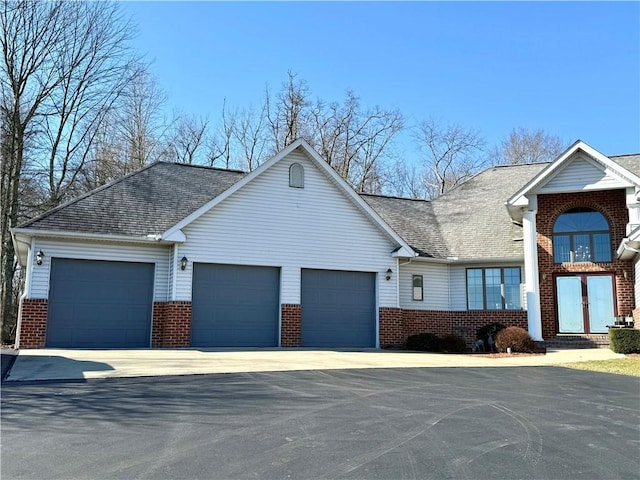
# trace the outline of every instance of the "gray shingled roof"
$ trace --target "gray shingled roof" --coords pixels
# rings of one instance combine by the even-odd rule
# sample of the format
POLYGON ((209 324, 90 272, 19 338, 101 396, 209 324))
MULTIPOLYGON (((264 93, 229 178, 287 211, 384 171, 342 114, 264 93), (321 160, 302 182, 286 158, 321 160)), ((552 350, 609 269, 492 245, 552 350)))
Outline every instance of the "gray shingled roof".
POLYGON ((445 258, 447 254, 447 249, 438 226, 438 220, 435 215, 430 201, 366 194, 361 194, 362 199, 371 206, 394 231, 400 236, 421 256, 439 258, 445 258))
POLYGON ((615 156, 608 157, 612 160, 619 164, 624 168, 638 176, 640 176, 640 154, 633 154, 629 155, 625 155, 615 156))
MULTIPOLYGON (((473 177, 463 184, 432 201, 362 194, 361 196, 397 234, 406 240, 421 256, 442 259, 457 257, 461 260, 482 258, 517 257, 523 256, 522 228, 511 221, 504 202, 549 164, 492 167, 473 177)), ((28 229, 142 237, 164 232, 243 178, 246 174, 242 172, 170 163, 159 162, 74 200, 20 226, 28 229)), ((632 172, 640 176, 640 154, 610 157, 632 172)))
POLYGON ((523 256, 522 229, 511 221, 505 206, 505 200, 549 164, 535 164, 490 168, 473 177, 456 188, 431 201, 417 200, 368 195, 363 195, 364 200, 379 213, 382 218, 422 256, 443 259, 454 257, 465 259, 523 256))
POLYGON ((549 164, 491 167, 432 202, 434 211, 439 220, 440 228, 450 256, 467 259, 523 256, 522 228, 511 221, 505 203, 507 199, 549 164))
POLYGON ((209 201, 222 193, 246 175, 242 172, 162 162, 158 162, 76 199, 23 224, 21 228, 141 237, 151 234, 158 234, 167 230, 209 201))

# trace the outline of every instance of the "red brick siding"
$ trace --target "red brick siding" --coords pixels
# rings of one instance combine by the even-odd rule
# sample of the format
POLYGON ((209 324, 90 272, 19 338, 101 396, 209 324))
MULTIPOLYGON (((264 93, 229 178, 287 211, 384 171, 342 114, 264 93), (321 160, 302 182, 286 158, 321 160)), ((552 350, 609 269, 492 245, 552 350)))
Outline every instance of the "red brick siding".
POLYGON ((498 322, 508 326, 516 326, 527 329, 527 312, 522 310, 474 311, 447 311, 425 310, 394 309, 382 307, 380 311, 380 343, 381 347, 403 344, 410 335, 426 332, 433 333, 440 336, 448 334, 454 334, 462 336, 469 346, 474 342, 477 328, 489 323, 498 322))
POLYGON ((190 336, 192 312, 191 302, 187 301, 172 301, 170 302, 154 302, 153 315, 152 338, 152 346, 155 348, 175 348, 188 347, 190 344, 190 336))
POLYGON ((406 335, 402 311, 400 308, 384 307, 379 307, 379 337, 380 345, 383 346, 399 345, 404 343, 406 339, 406 335))
POLYGON ((301 343, 301 305, 297 304, 281 304, 281 347, 299 347, 301 343))
POLYGON ((616 314, 623 315, 630 315, 635 305, 633 285, 633 267, 630 261, 614 260, 610 262, 594 263, 554 264, 552 248, 552 232, 555 221, 559 215, 572 208, 581 207, 589 207, 601 212, 607 219, 610 225, 612 258, 615 258, 615 251, 625 235, 626 227, 629 220, 624 190, 538 195, 537 230, 538 256, 540 282, 540 299, 543 339, 552 339, 557 335, 558 329, 555 296, 554 275, 562 273, 604 272, 615 274, 616 314))
POLYGON ((22 305, 20 336, 20 343, 19 347, 22 349, 39 348, 45 348, 46 331, 48 310, 48 299, 24 299, 22 305))

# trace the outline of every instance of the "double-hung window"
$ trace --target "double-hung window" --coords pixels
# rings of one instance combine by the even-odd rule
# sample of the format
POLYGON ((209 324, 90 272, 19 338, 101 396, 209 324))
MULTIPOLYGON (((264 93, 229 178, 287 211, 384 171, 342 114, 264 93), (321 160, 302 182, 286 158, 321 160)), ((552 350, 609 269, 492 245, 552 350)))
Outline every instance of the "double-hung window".
POLYGON ((505 267, 503 268, 471 268, 467 269, 467 305, 469 310, 514 310, 521 309, 521 297, 520 292, 521 272, 519 267, 505 267))

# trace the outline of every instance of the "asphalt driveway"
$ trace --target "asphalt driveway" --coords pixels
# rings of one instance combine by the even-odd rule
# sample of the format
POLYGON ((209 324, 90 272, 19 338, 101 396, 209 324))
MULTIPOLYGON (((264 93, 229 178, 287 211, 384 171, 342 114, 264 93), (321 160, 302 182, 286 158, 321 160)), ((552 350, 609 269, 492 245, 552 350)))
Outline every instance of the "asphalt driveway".
POLYGON ((2 479, 59 478, 159 478, 250 478, 493 479, 515 478, 532 479, 640 479, 640 382, 639 378, 549 367, 463 368, 361 369, 246 373, 168 377, 124 378, 67 382, 4 383, 2 391, 2 479))

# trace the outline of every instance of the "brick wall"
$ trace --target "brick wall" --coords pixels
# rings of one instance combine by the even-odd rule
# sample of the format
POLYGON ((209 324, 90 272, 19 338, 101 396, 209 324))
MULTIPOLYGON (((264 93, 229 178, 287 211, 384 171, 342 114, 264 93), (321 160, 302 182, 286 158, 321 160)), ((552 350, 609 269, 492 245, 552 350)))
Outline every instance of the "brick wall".
POLYGON ((380 347, 385 347, 403 344, 410 335, 426 332, 433 333, 440 336, 448 334, 455 334, 463 337, 469 347, 474 343, 477 329, 489 323, 498 322, 508 326, 516 326, 527 329, 527 312, 523 310, 469 311, 448 311, 395 309, 382 307, 380 311, 380 347))
POLYGON ((20 343, 19 347, 22 349, 39 348, 44 348, 45 346, 48 306, 48 299, 24 299, 22 305, 20 335, 20 343))
POLYGON ((400 345, 404 343, 406 339, 406 334, 402 309, 398 308, 384 307, 379 307, 379 338, 381 346, 389 346, 400 345))
POLYGON ((190 337, 192 310, 191 302, 187 301, 172 301, 170 302, 154 302, 153 313, 152 340, 152 346, 155 348, 175 348, 188 347, 190 344, 190 337))
POLYGON ((630 315, 635 305, 633 283, 633 267, 630 261, 613 260, 612 262, 592 263, 574 263, 554 264, 552 248, 552 230, 557 217, 571 208, 586 207, 600 211, 607 219, 610 226, 612 258, 615 258, 615 251, 624 237, 626 226, 629 220, 624 190, 538 195, 537 230, 538 256, 540 282, 540 299, 543 339, 551 339, 557 335, 558 329, 555 294, 555 275, 566 273, 588 273, 595 272, 610 273, 614 275, 616 301, 615 306, 617 315, 630 315))
POLYGON ((301 305, 297 304, 281 304, 281 347, 299 347, 301 344, 301 305))

